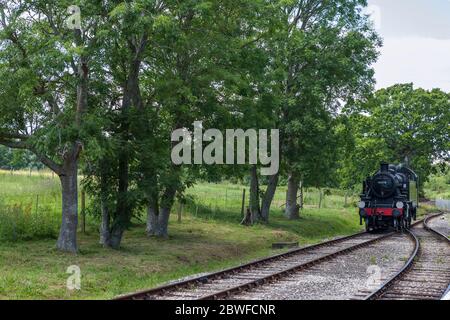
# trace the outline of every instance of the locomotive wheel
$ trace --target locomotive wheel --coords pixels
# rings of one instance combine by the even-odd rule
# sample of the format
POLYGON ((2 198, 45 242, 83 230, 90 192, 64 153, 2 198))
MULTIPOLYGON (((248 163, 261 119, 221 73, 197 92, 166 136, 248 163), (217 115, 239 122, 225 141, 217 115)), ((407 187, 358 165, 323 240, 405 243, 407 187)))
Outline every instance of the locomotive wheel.
POLYGON ((394 217, 393 222, 394 230, 396 231, 400 231, 398 220, 395 218, 394 217))
POLYGON ((366 232, 370 232, 370 227, 368 219, 366 217, 365 222, 365 226, 366 232))

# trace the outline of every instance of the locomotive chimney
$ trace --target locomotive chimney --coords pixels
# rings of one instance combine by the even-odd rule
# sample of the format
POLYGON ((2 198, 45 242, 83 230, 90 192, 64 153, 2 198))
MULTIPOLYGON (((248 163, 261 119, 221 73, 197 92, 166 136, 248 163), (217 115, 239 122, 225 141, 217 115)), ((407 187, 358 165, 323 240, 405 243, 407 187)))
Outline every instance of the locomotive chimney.
POLYGON ((383 163, 385 162, 381 163, 381 170, 379 171, 384 172, 388 172, 389 170, 389 164, 387 163, 383 163))

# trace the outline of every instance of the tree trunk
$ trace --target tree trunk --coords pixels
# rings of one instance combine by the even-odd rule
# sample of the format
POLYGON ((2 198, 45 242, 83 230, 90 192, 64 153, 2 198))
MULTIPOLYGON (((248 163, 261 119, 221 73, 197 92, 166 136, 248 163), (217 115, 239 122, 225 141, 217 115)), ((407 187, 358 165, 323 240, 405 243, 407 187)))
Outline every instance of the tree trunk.
POLYGON ((78 185, 77 176, 78 172, 77 167, 77 160, 69 159, 65 161, 64 170, 62 174, 60 174, 60 179, 62 190, 62 221, 59 235, 57 243, 57 248, 60 250, 73 253, 77 253, 77 236, 78 214, 78 185))
POLYGON ((169 234, 168 233, 168 226, 170 215, 171 207, 162 207, 158 216, 158 221, 156 231, 156 236, 162 238, 168 238, 169 234))
POLYGON ((148 236, 154 236, 157 234, 158 226, 158 216, 159 216, 158 212, 158 208, 153 205, 149 204, 147 207, 147 224, 146 231, 148 236))
POLYGON ((119 133, 120 149, 118 153, 119 164, 118 165, 118 181, 117 204, 115 212, 115 218, 112 224, 110 242, 110 247, 114 249, 119 249, 123 234, 130 222, 132 214, 129 201, 130 169, 130 160, 131 162, 130 151, 131 147, 129 142, 132 136, 130 128, 130 112, 132 108, 142 109, 143 108, 139 84, 139 74, 141 62, 141 55, 145 48, 147 40, 144 36, 139 44, 135 44, 130 48, 133 59, 128 67, 127 77, 123 91, 123 96, 121 110, 120 132, 119 133))
POLYGON ((303 185, 303 181, 300 181, 300 189, 299 204, 299 208, 302 209, 303 209, 304 205, 304 198, 303 185))
POLYGON ((252 224, 251 217, 251 213, 249 208, 247 208, 247 210, 243 219, 241 222, 241 225, 247 226, 251 226, 252 224))
POLYGON ((172 186, 169 186, 164 193, 161 199, 159 213, 157 217, 157 222, 155 230, 155 236, 162 238, 168 238, 168 227, 171 210, 173 206, 176 193, 176 188, 172 186))
POLYGON ((259 183, 257 173, 257 168, 255 165, 251 167, 250 176, 250 198, 249 200, 251 216, 252 224, 255 223, 260 220, 261 216, 260 206, 259 191, 259 183))
POLYGON ((101 208, 102 220, 100 230, 100 244, 104 245, 105 246, 109 246, 110 244, 110 240, 111 236, 110 231, 110 217, 106 201, 107 200, 103 199, 101 201, 101 208))
POLYGON ((276 190, 278 183, 279 178, 279 174, 277 172, 277 174, 270 176, 267 188, 262 201, 261 210, 261 217, 264 222, 267 223, 269 222, 269 217, 270 209, 276 190))
POLYGON ((109 242, 107 246, 111 248, 116 250, 120 249, 122 237, 125 230, 125 227, 121 224, 117 224, 113 226, 111 230, 109 242))
POLYGON ((286 198, 286 207, 285 214, 288 219, 294 220, 299 218, 299 207, 297 203, 297 195, 299 187, 299 179, 292 174, 290 174, 288 180, 288 188, 286 198))

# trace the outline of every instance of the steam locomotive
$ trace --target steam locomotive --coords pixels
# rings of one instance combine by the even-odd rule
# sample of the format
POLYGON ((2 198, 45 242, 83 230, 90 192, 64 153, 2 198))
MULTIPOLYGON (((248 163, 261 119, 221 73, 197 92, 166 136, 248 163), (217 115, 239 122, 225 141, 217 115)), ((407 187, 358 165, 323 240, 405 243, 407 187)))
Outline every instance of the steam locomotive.
POLYGON ((412 220, 416 220, 418 205, 418 178, 417 174, 405 165, 395 165, 382 163, 380 169, 373 176, 366 179, 363 183, 363 192, 361 195, 361 200, 358 205, 361 225, 365 223, 366 230, 370 232, 382 229, 394 228, 396 230, 401 230, 410 228, 412 220))

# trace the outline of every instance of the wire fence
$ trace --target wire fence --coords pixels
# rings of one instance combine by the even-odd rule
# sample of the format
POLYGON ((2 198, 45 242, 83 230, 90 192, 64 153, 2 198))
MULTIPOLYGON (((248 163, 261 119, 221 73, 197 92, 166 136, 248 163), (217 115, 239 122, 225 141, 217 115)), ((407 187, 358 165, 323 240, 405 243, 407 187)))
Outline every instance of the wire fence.
POLYGON ((0 239, 13 241, 18 240, 26 240, 38 238, 56 238, 61 221, 61 210, 62 202, 59 183, 58 179, 47 170, 34 170, 6 171, 0 171, 0 239))
MULTIPOLYGON (((47 170, 34 170, 6 171, 2 170, 0 174, 0 239, 29 239, 39 237, 56 237, 60 226, 62 201, 59 181, 58 177, 47 170)), ((200 183, 187 190, 183 203, 177 202, 172 209, 172 214, 178 215, 180 220, 182 214, 188 213, 193 216, 209 219, 223 219, 233 221, 241 220, 249 202, 249 187, 228 183, 215 184, 209 183, 200 183)), ((355 205, 358 199, 355 194, 337 189, 305 189, 303 193, 303 208, 342 208, 355 205)), ((275 212, 281 212, 285 209, 286 195, 286 186, 279 186, 273 200, 271 210, 275 212)), ((82 213, 82 198, 80 189, 79 199, 80 229, 85 225, 82 213)), ((146 214, 143 210, 142 217, 146 214)))
POLYGON ((436 200, 436 205, 439 209, 447 211, 450 211, 450 200, 445 200, 440 199, 436 200))
MULTIPOLYGON (((220 184, 200 184, 188 190, 186 194, 187 201, 185 209, 189 212, 195 215, 201 215, 213 218, 226 214, 232 217, 242 216, 249 203, 249 188, 244 186, 220 184)), ((343 208, 356 205, 358 198, 354 193, 333 189, 305 189, 303 193, 303 207, 308 209, 311 208, 343 208)), ((273 211, 282 211, 285 209, 286 197, 286 187, 280 186, 274 196, 271 209, 273 211)))

